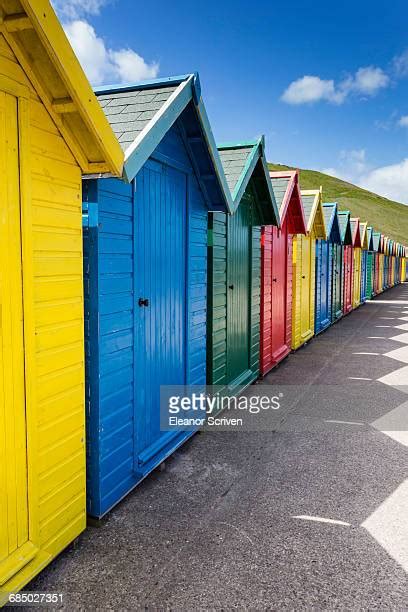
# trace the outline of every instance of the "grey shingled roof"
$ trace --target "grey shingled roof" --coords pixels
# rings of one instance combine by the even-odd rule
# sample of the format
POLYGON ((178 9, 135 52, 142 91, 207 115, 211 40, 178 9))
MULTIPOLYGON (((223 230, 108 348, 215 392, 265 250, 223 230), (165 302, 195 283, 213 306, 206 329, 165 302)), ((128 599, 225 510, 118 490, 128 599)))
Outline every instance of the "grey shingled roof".
POLYGON ((338 219, 340 228, 340 232, 342 241, 344 241, 348 223, 349 219, 349 215, 340 212, 338 215, 338 219))
POLYGON ((220 148, 218 149, 225 174, 230 191, 234 193, 235 188, 244 170, 247 161, 255 145, 253 146, 245 146, 237 148, 220 148))
POLYGON ((303 195, 303 192, 302 195, 302 199, 306 224, 308 226, 310 220, 314 202, 316 197, 314 194, 310 195, 303 195))
POLYGON ((376 232, 373 232, 373 249, 376 251, 378 251, 380 246, 380 240, 381 234, 376 232))
POLYGON ((333 210, 335 206, 331 204, 332 205, 324 205, 323 208, 323 213, 327 232, 329 235, 331 228, 331 224, 332 220, 333 210))
POLYGON ((138 135, 155 115, 162 107, 179 85, 159 87, 153 86, 150 88, 142 88, 135 86, 135 89, 119 92, 96 94, 100 103, 109 122, 124 151, 130 146, 138 135))
POLYGON ((357 228, 357 221, 352 219, 350 219, 350 223, 352 235, 353 239, 357 228))
POLYGON ((291 179, 290 177, 271 177, 272 188, 278 208, 282 215, 282 206, 287 189, 291 179))

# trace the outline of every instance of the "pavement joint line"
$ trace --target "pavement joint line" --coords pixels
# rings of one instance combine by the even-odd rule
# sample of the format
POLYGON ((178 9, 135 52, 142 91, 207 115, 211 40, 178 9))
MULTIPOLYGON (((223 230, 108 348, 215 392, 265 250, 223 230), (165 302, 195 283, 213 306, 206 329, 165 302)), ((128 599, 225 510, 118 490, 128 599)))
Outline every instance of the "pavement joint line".
MULTIPOLYGON (((287 420, 310 389, 318 378, 325 370, 329 370, 333 363, 343 351, 345 347, 350 345, 354 341, 355 333, 352 336, 345 340, 343 344, 339 345, 337 349, 332 352, 331 356, 320 368, 317 372, 314 377, 313 376, 305 386, 304 384, 305 391, 297 399, 292 406, 292 411, 285 416, 283 416, 276 429, 278 430, 287 420)), ((376 310, 373 309, 367 317, 361 321, 360 325, 356 326, 356 332, 364 328, 376 315, 376 310)), ((322 336, 314 337, 314 342, 319 342, 322 336)), ((339 321, 339 325, 344 324, 344 318, 339 321)), ((355 311, 352 311, 349 316, 352 316, 355 311)), ((376 303, 374 302, 365 302, 368 303, 376 303)))
MULTIPOLYGON (((347 421, 341 420, 329 419, 331 420, 327 420, 324 422, 331 423, 343 424, 358 425, 366 425, 366 423, 362 422, 347 421)), ((368 378, 367 380, 369 380, 368 378)))
POLYGON ((322 517, 307 515, 295 515, 291 517, 295 519, 305 520, 313 522, 317 522, 337 525, 346 526, 350 527, 352 525, 349 523, 344 521, 322 517))

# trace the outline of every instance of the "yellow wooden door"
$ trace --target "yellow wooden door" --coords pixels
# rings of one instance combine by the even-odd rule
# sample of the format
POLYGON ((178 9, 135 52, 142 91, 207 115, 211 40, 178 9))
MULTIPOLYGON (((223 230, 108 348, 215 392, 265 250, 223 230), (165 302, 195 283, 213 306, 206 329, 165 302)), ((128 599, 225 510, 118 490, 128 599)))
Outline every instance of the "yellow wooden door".
POLYGON ((361 290, 360 286, 361 282, 361 248, 354 248, 353 274, 353 307, 355 308, 360 305, 361 299, 361 290))
POLYGON ((301 282, 300 305, 301 337, 310 336, 310 314, 311 302, 310 287, 311 265, 311 238, 302 235, 300 241, 301 247, 299 250, 298 260, 301 267, 301 282))
POLYGON ((35 556, 37 549, 30 540, 29 525, 25 388, 22 270, 19 179, 18 121, 17 99, 10 95, 0 91, 0 173, 2 178, 0 182, 0 586, 6 582, 35 556))

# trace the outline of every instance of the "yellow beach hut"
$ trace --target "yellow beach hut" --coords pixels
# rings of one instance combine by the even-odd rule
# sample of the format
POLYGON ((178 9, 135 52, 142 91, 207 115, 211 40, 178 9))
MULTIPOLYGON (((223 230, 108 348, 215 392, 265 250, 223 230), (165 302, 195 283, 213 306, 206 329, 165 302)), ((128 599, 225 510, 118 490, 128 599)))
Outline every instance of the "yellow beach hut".
POLYGON ((123 154, 48 0, 0 0, 0 211, 0 585, 0 605, 5 602, 8 593, 20 589, 85 528, 85 447, 82 217, 81 174, 99 172, 121 173, 123 154))
POLYGON ((293 287, 292 310, 292 350, 297 349, 314 336, 315 302, 315 271, 316 249, 316 239, 326 239, 326 230, 322 205, 322 188, 318 190, 302 190, 301 194, 307 231, 306 235, 298 234, 293 237, 293 287))
POLYGON ((353 309, 357 308, 361 303, 361 257, 362 259, 361 250, 361 243, 360 222, 359 218, 351 218, 350 222, 352 234, 353 254, 353 309))

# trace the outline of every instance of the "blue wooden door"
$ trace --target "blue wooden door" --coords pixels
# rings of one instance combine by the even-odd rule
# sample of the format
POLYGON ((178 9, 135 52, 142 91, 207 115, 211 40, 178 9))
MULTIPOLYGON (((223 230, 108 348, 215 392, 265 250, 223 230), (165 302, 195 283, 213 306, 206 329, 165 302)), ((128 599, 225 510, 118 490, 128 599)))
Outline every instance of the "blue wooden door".
POLYGON ((326 241, 322 241, 322 247, 321 256, 322 260, 321 269, 321 327, 324 328, 328 326, 330 322, 329 301, 329 258, 328 249, 329 243, 326 241))
POLYGON ((145 471, 180 432, 160 432, 160 385, 182 385, 186 383, 186 284, 187 174, 161 163, 149 160, 138 175, 136 181, 135 208, 134 214, 135 224, 135 365, 135 469, 145 471))
POLYGON ((329 243, 323 240, 318 240, 316 243, 316 331, 317 333, 327 327, 330 323, 330 317, 329 282, 330 278, 329 267, 329 255, 328 251, 329 243))

